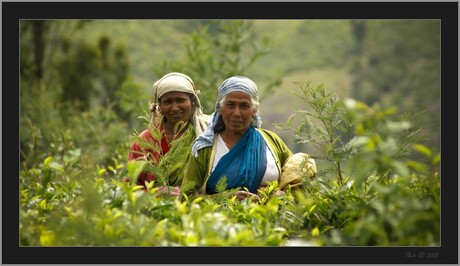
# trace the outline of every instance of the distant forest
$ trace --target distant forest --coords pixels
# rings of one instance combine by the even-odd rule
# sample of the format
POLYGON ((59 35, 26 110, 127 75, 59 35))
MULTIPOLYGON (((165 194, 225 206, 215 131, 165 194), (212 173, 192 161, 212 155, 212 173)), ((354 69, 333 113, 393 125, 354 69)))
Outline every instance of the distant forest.
MULTIPOLYGON (((258 84, 262 94, 261 109, 264 127, 275 130, 274 123, 284 123, 296 109, 305 107, 296 94, 303 83, 323 84, 327 90, 336 92, 342 97, 350 97, 370 105, 393 106, 402 114, 408 112, 419 115, 415 121, 425 137, 425 144, 439 151, 440 136, 440 21, 436 20, 182 20, 65 20, 61 21, 22 21, 21 26, 21 98, 22 106, 27 106, 26 102, 32 92, 28 87, 33 80, 42 79, 48 92, 57 97, 47 97, 50 106, 79 102, 80 110, 102 104, 112 104, 118 112, 118 119, 128 122, 128 132, 134 129, 140 130, 143 126, 137 117, 144 113, 152 96, 151 89, 153 82, 166 73, 173 71, 182 71, 192 77, 202 93, 204 110, 207 114, 212 112, 215 101, 217 87, 226 77, 237 74, 249 76, 258 84)), ((302 150, 306 147, 290 139, 291 132, 279 132, 294 150, 302 150)), ((22 110, 22 118, 27 117, 29 111, 38 124, 41 120, 35 111, 22 110)))

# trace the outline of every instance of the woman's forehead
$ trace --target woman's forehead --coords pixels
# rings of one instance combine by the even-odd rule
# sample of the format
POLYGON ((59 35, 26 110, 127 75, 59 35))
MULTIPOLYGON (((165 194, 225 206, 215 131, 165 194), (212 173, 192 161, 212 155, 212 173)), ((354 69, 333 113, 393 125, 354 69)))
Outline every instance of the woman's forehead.
POLYGON ((164 99, 179 98, 188 98, 188 94, 184 92, 172 91, 174 92, 168 92, 161 96, 163 97, 160 98, 164 99))
POLYGON ((226 95, 226 101, 251 101, 251 97, 246 93, 238 91, 234 92, 232 92, 226 95))

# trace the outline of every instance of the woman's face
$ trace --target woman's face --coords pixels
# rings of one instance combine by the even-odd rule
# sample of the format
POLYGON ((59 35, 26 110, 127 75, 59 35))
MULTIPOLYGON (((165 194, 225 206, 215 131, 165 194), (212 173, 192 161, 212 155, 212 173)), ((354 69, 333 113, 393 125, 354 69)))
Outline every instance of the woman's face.
POLYGON ((192 103, 188 94, 183 92, 168 92, 161 96, 159 107, 160 106, 161 111, 165 117, 167 122, 173 125, 178 122, 181 121, 187 122, 190 118, 192 113, 192 103))
POLYGON ((251 124, 253 116, 256 111, 252 107, 252 102, 250 97, 248 94, 241 92, 230 92, 226 97, 225 101, 221 107, 220 111, 222 118, 227 130, 240 135, 244 134, 249 128, 251 124))

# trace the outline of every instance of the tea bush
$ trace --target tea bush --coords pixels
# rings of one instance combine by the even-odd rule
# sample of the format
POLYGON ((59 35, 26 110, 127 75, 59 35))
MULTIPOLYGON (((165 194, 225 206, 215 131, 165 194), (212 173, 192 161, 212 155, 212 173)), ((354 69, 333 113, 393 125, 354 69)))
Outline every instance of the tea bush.
MULTIPOLYGON (((141 171, 150 169, 147 162, 126 162, 126 155, 132 140, 120 135, 121 128, 108 113, 89 113, 85 118, 72 120, 75 131, 64 130, 57 132, 47 151, 34 147, 34 143, 41 146, 42 134, 34 134, 35 142, 28 147, 29 160, 21 165, 20 178, 20 246, 293 246, 297 245, 330 246, 438 246, 440 241, 440 195, 439 154, 416 142, 418 132, 407 117, 399 117, 396 110, 367 105, 353 100, 344 101, 325 90, 321 85, 313 88, 309 82, 300 87, 306 104, 305 110, 300 110, 284 125, 279 126, 293 130, 297 141, 312 143, 311 156, 322 164, 315 179, 305 179, 300 187, 288 188, 284 195, 277 195, 278 183, 274 181, 259 191, 259 202, 250 198, 240 201, 230 195, 232 191, 221 191, 215 195, 173 196, 164 193, 159 197, 154 183, 149 183, 149 189, 145 192, 133 181, 141 171), (93 138, 104 127, 109 138, 93 138), (107 122, 89 127, 90 122, 99 119, 107 122), (294 116, 300 116, 301 121, 295 125, 294 116), (128 177, 130 182, 123 181, 128 177)), ((29 132, 40 132, 31 122, 29 132)))

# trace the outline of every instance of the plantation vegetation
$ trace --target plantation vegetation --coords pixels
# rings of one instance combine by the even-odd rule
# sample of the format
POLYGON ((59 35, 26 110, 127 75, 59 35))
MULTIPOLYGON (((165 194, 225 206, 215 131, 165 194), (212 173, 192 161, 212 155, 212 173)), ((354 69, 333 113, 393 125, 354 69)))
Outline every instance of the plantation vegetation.
POLYGON ((440 22, 434 20, 169 20, 22 20, 20 24, 20 246, 440 246, 440 22), (135 179, 145 165, 127 161, 129 148, 137 133, 146 127, 152 83, 170 71, 182 72, 192 77, 201 93, 200 98, 206 114, 213 110, 219 83, 233 75, 245 75, 260 84, 263 127, 276 131, 294 152, 306 152, 316 160, 318 173, 314 179, 305 179, 300 187, 289 189, 285 195, 275 196, 278 185, 276 181, 259 191, 260 202, 238 201, 225 191, 213 196, 155 196, 156 187, 145 193, 132 183, 123 182, 123 178, 135 179))

